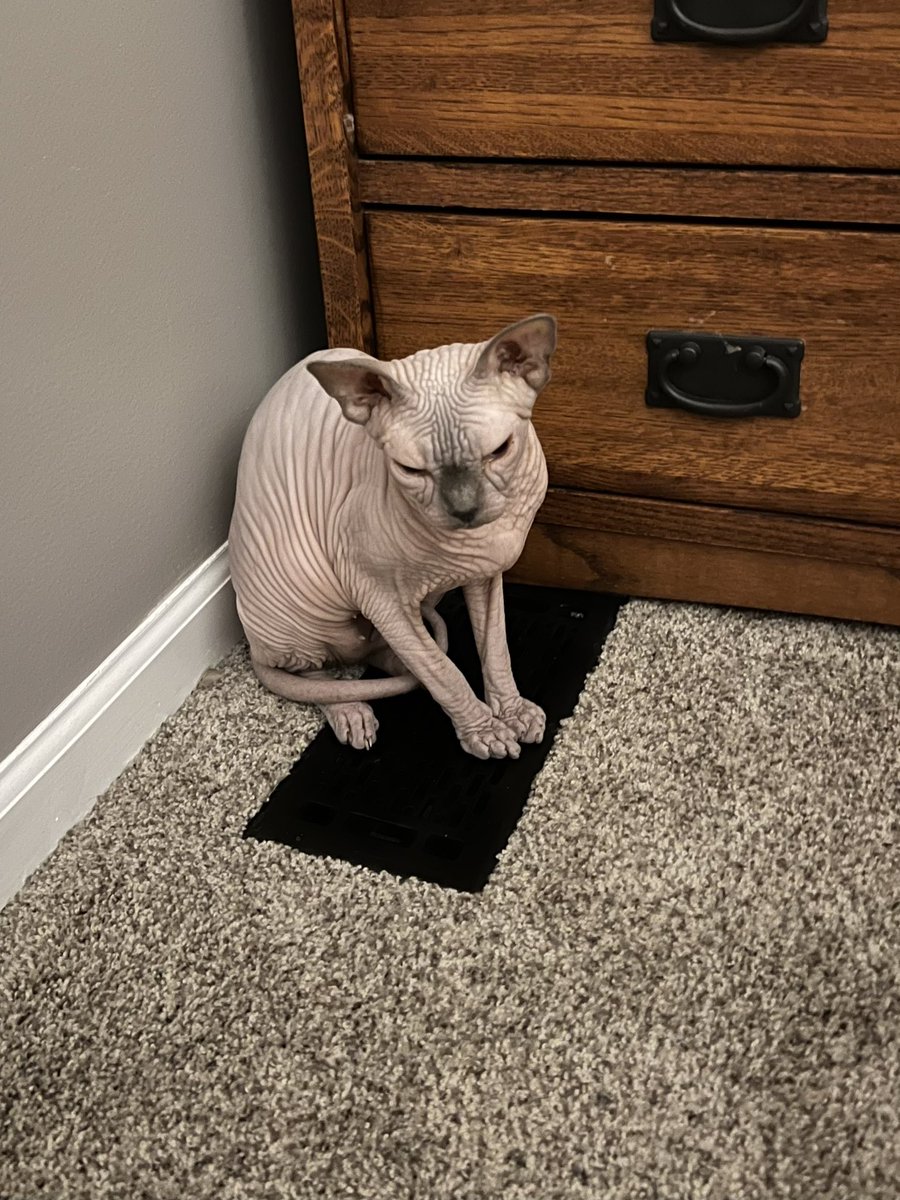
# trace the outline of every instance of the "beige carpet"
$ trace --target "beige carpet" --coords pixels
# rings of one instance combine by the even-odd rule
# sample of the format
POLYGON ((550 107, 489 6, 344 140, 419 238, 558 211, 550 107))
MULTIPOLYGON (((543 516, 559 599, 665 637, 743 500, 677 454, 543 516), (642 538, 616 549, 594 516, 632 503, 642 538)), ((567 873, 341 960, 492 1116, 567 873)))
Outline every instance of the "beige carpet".
POLYGON ((261 693, 240 654, 193 696, 0 917, 0 1196, 5 1200, 175 1200, 332 1200, 547 1200, 671 1198, 895 1200, 900 1191, 900 873, 898 854, 900 635, 888 630, 671 605, 628 604, 572 720, 567 722, 496 874, 482 896, 461 895, 240 839, 242 826, 319 725, 316 716, 261 693))

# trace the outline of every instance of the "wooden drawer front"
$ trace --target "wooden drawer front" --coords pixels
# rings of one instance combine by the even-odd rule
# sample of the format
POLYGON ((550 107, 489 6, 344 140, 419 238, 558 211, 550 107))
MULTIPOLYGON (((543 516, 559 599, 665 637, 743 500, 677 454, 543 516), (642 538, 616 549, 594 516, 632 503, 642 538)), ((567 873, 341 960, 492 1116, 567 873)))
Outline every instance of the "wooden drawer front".
POLYGON ((754 607, 900 625, 900 538, 895 530, 826 520, 610 495, 551 491, 511 577, 527 583, 617 592, 621 594, 754 607))
POLYGON ((895 0, 831 0, 829 40, 819 46, 777 45, 745 47, 652 43, 649 31, 653 0, 454 0, 347 0, 357 137, 361 152, 378 154, 805 165, 900 168, 900 4, 895 0))
POLYGON ((900 525, 900 235, 881 233, 556 219, 457 216, 379 211, 367 214, 377 349, 382 358, 400 357, 423 347, 458 341, 478 341, 518 317, 539 310, 554 312, 561 323, 552 384, 540 400, 535 419, 550 463, 551 482, 561 486, 900 525), (801 379, 802 414, 796 418, 723 419, 646 406, 646 333, 652 328, 798 338, 807 344, 801 379))

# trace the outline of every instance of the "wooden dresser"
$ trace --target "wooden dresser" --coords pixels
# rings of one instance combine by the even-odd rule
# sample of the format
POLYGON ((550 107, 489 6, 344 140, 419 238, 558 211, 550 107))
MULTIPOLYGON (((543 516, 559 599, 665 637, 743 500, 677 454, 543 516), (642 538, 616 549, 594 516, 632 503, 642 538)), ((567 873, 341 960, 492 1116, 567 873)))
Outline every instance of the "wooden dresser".
POLYGON ((505 324, 535 311, 552 311, 561 325, 553 382, 540 399, 535 421, 549 460, 551 490, 515 576, 527 581, 900 624, 900 1, 891 0, 369 0, 294 0, 298 54, 330 343, 356 347, 388 359, 447 342, 481 340, 505 324))

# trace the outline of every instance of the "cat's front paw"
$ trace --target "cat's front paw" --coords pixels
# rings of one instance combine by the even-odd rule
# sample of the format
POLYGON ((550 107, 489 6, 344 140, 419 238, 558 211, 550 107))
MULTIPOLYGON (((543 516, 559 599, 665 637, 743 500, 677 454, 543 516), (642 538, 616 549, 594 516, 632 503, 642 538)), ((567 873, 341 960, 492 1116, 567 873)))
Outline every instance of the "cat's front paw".
POLYGON ((495 714, 510 730, 520 743, 539 743, 544 735, 546 723, 546 715, 539 706, 518 695, 512 701, 502 702, 492 707, 495 714))
POLYGON ((457 735, 464 750, 482 760, 508 757, 516 759, 520 754, 520 747, 515 735, 505 722, 490 713, 485 705, 483 718, 476 724, 457 729, 457 735))

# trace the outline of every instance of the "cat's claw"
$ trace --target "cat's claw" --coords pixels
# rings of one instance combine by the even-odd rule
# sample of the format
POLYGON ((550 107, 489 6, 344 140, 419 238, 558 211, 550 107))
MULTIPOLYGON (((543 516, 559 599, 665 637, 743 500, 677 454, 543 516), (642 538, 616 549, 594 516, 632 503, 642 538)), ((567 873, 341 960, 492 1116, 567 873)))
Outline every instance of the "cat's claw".
POLYGON ((520 756, 520 747, 513 732, 504 722, 491 714, 484 721, 475 727, 470 727, 463 731, 456 730, 463 749, 479 759, 500 758, 508 757, 516 759, 520 756))
POLYGON ((375 741, 379 723, 370 705, 363 702, 347 702, 322 706, 325 715, 339 741, 360 750, 370 750, 375 741))
POLYGON ((500 704, 494 709, 495 714, 510 730, 520 743, 539 743, 544 735, 546 724, 546 715, 538 705, 518 695, 513 701, 500 704))

